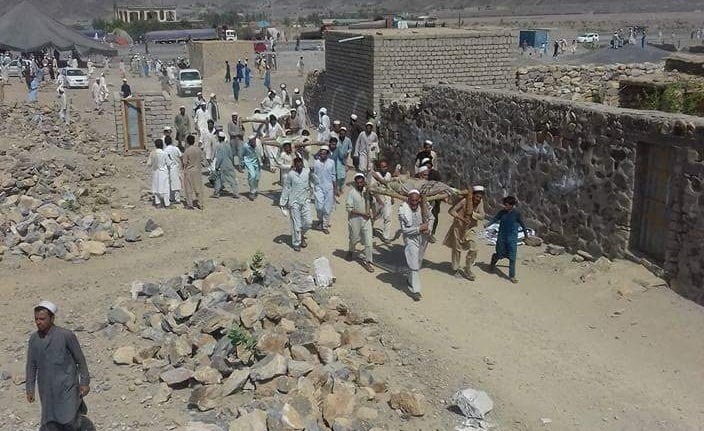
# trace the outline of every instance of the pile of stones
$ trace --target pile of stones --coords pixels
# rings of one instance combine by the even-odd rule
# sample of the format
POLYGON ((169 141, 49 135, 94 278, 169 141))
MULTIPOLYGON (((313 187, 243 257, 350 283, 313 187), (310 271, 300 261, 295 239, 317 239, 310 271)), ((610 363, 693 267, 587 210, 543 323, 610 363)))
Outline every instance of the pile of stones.
POLYGON ((317 289, 309 267, 296 263, 278 267, 266 262, 258 253, 250 262, 199 260, 188 274, 153 283, 136 281, 131 286, 132 300, 113 306, 107 314, 107 324, 122 325, 135 335, 134 340, 114 350, 111 360, 119 366, 141 367, 145 381, 154 385, 149 402, 153 405, 169 403, 186 393, 192 414, 207 414, 219 418, 208 423, 195 421, 187 425, 189 430, 241 431, 326 430, 374 430, 394 410, 407 418, 425 415, 426 402, 422 394, 409 390, 390 391, 383 364, 388 360, 374 314, 355 312, 340 298, 317 289))
POLYGON ((123 247, 124 239, 136 241, 141 234, 133 232, 128 234, 127 216, 118 210, 111 209, 111 198, 117 190, 104 180, 116 174, 115 165, 106 161, 106 150, 100 146, 89 130, 79 126, 60 126, 54 123, 57 119, 48 108, 31 108, 25 105, 16 105, 13 110, 7 106, 0 107, 0 187, 0 260, 9 254, 27 257, 33 261, 40 261, 50 256, 71 261, 88 259, 91 255, 103 255, 108 247, 123 247), (56 146, 75 150, 56 154, 56 146), (78 155, 85 151, 85 156, 78 155))

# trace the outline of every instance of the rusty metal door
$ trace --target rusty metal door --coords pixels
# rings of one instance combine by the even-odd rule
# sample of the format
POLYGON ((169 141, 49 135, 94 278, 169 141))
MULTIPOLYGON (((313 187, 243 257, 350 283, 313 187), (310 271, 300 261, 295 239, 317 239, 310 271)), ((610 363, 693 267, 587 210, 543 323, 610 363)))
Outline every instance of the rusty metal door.
POLYGON ((136 150, 145 150, 145 140, 143 123, 144 123, 142 104, 142 100, 138 99, 127 99, 123 101, 123 119, 124 125, 125 147, 125 151, 136 150))
POLYGON ((668 229, 670 194, 670 184, 672 176, 674 157, 673 151, 671 147, 641 143, 638 147, 637 159, 636 192, 636 203, 634 216, 636 237, 635 245, 637 249, 659 262, 664 262, 668 229))

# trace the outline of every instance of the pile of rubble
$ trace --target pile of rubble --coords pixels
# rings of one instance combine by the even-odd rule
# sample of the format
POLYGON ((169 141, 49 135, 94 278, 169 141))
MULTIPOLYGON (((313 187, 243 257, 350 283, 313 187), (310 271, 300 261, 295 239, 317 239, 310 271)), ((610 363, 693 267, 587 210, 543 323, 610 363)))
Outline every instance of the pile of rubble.
POLYGON ((112 186, 98 181, 113 176, 117 169, 106 158, 106 151, 98 142, 97 136, 89 130, 77 125, 66 126, 57 124, 57 119, 48 108, 31 108, 25 105, 16 105, 13 110, 6 106, 0 107, 0 187, 0 259, 7 254, 26 256, 35 262, 51 256, 71 261, 87 259, 92 255, 103 255, 108 247, 122 247, 124 240, 139 240, 139 232, 128 232, 127 216, 120 211, 111 209, 111 197, 117 191, 112 186), (55 147, 72 148, 78 151, 56 152, 55 147), (78 155, 85 151, 85 156, 78 155))
POLYGON ((387 356, 374 314, 354 312, 342 299, 318 290, 307 266, 295 263, 281 268, 268 263, 258 253, 248 265, 237 261, 221 263, 211 260, 197 261, 190 273, 155 283, 134 281, 131 288, 132 300, 112 307, 106 316, 109 324, 120 324, 141 338, 115 349, 112 356, 113 363, 124 366, 141 367, 145 381, 155 385, 148 401, 153 406, 171 402, 173 392, 188 393, 188 403, 194 412, 212 411, 218 419, 210 423, 192 422, 187 430, 250 430, 254 431, 295 430, 379 430, 375 426, 389 418, 390 408, 407 418, 425 415, 427 402, 422 394, 408 390, 391 391, 383 372, 387 356))

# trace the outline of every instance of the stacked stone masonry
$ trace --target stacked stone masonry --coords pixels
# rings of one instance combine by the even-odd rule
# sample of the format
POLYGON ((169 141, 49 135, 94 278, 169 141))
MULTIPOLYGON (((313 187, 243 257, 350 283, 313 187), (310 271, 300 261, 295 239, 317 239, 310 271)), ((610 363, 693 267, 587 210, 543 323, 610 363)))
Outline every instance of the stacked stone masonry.
POLYGON ((582 250, 612 258, 637 255, 638 233, 638 193, 650 179, 646 168, 644 178, 637 175, 638 154, 644 147, 669 150, 672 156, 667 167, 672 171, 666 179, 668 200, 662 228, 647 232, 665 248, 664 258, 658 263, 673 289, 704 305, 704 148, 704 120, 694 117, 624 109, 596 104, 586 104, 501 90, 482 90, 465 87, 436 86, 426 88, 419 102, 411 105, 395 102, 382 109, 380 134, 384 155, 393 163, 402 163, 408 170, 424 138, 435 140, 439 154, 439 169, 449 183, 460 188, 480 183, 488 188, 487 202, 492 210, 497 210, 500 197, 515 193, 529 225, 548 241, 567 246, 573 251, 582 250))
POLYGON ((580 66, 560 65, 545 65, 519 68, 516 73, 515 80, 515 87, 522 92, 563 98, 568 100, 602 103, 613 106, 619 106, 619 81, 663 72, 664 63, 645 63, 643 64, 584 65, 580 66))
POLYGON ((502 29, 477 31, 439 28, 421 28, 404 30, 392 29, 336 31, 326 33, 326 80, 324 84, 327 90, 322 101, 334 117, 345 117, 355 112, 361 119, 367 112, 378 111, 383 101, 401 97, 412 97, 420 94, 424 86, 442 82, 498 88, 509 88, 512 84, 513 74, 511 65, 513 37, 510 32, 502 29))
MULTIPOLYGON (((169 126, 173 126, 173 115, 170 108, 171 100, 170 96, 164 92, 146 92, 135 95, 133 100, 141 100, 143 112, 143 126, 145 142, 145 147, 150 148, 154 140, 162 137, 164 127, 169 126)), ((123 102, 118 93, 115 93, 113 98, 116 127, 117 144, 119 150, 126 148, 125 139, 125 127, 123 115, 123 102)))

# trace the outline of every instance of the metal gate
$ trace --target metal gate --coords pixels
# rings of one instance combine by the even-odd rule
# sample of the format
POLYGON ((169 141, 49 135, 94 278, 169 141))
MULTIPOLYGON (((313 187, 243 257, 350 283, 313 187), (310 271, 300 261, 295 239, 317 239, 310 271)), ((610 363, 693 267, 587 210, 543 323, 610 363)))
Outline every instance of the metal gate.
POLYGON ((633 245, 639 251, 661 263, 665 258, 669 216, 670 188, 674 158, 674 153, 671 147, 640 143, 638 146, 636 164, 636 192, 633 215, 635 240, 633 245))

